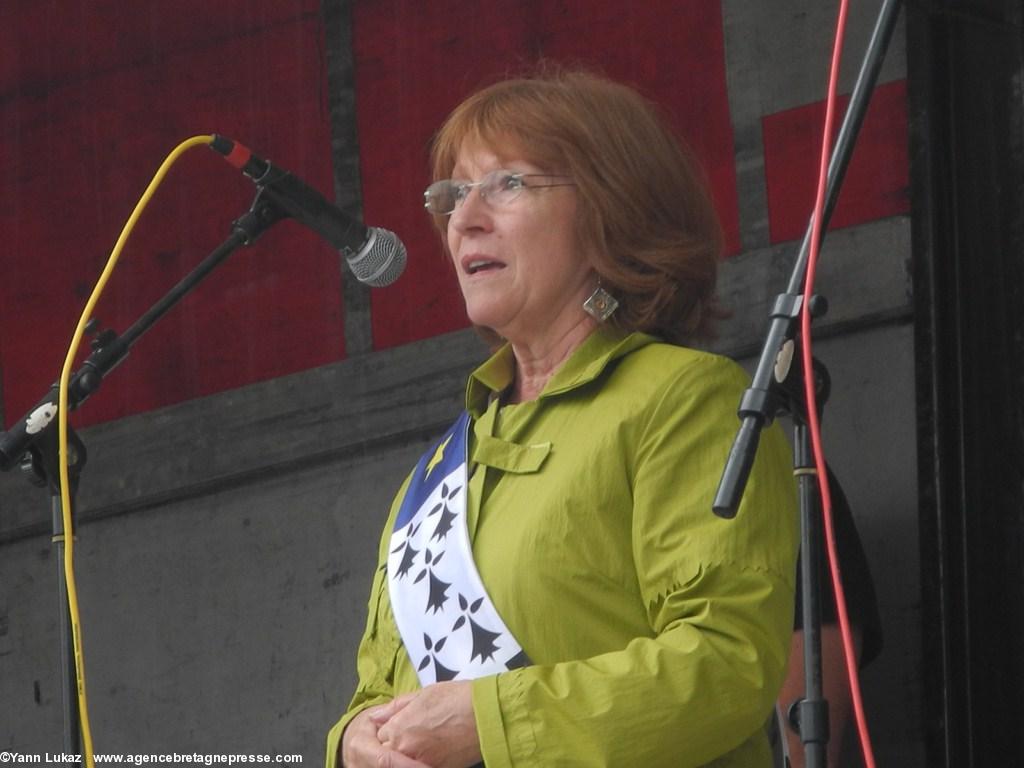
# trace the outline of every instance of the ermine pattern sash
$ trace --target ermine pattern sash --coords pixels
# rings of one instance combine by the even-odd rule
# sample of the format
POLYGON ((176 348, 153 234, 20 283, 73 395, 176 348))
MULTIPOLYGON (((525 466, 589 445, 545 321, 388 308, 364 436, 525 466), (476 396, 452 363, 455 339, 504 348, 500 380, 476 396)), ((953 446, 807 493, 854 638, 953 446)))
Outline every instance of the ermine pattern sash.
POLYGON ((471 679, 523 666, 529 662, 488 596, 473 559, 466 517, 468 432, 472 423, 468 413, 464 412, 435 448, 428 450, 418 463, 398 513, 390 540, 387 573, 392 609, 401 637, 422 685, 449 680, 471 679))

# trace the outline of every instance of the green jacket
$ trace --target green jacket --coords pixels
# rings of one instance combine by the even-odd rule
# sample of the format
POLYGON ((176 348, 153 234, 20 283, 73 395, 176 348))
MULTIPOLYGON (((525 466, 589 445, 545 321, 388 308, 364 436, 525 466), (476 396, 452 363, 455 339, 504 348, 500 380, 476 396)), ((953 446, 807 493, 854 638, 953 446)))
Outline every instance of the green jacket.
MULTIPOLYGON (((778 427, 765 430, 738 516, 726 521, 712 514, 711 502, 738 423, 735 410, 748 380, 743 370, 723 357, 662 343, 641 333, 623 337, 601 329, 590 336, 554 376, 536 401, 500 406, 497 396, 513 380, 514 360, 506 346, 471 375, 466 405, 474 419, 467 515, 477 567, 495 606, 534 665, 474 681, 473 702, 485 764, 490 768, 518 766, 770 766, 770 757, 763 729, 783 678, 791 634, 798 517, 788 447, 778 427)), ((328 735, 327 764, 332 768, 344 725, 363 709, 419 687, 413 665, 402 645, 390 611, 386 574, 379 568, 372 586, 367 627, 358 652, 359 685, 348 710, 328 735)), ((378 553, 382 565, 404 485, 392 507, 378 553)))

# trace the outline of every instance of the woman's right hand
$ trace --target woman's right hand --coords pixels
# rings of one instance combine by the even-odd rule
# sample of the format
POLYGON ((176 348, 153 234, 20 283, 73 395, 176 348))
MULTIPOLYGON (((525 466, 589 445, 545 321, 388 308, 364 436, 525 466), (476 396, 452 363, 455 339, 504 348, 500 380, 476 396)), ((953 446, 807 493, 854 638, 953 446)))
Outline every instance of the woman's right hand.
POLYGON ((384 709, 386 705, 369 708, 358 714, 345 728, 340 749, 342 766, 346 768, 431 768, 425 764, 385 747, 378 738, 378 728, 384 724, 371 718, 384 709))

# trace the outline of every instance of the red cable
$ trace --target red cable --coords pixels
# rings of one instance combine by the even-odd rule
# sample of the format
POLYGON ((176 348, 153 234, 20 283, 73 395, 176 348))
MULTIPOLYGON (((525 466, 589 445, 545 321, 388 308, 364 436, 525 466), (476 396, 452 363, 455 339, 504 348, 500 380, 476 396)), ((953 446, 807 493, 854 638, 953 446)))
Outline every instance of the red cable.
POLYGON ((807 417, 820 492, 832 584, 835 596, 854 711, 866 767, 875 768, 875 762, 864 711, 844 592, 842 586, 836 549, 832 513, 832 504, 819 425, 812 359, 811 319, 808 300, 812 295, 822 233, 821 228, 834 117, 838 75, 849 0, 841 0, 830 72, 825 121, 820 160, 817 192, 813 217, 811 241, 805 277, 801 315, 802 356, 807 417))

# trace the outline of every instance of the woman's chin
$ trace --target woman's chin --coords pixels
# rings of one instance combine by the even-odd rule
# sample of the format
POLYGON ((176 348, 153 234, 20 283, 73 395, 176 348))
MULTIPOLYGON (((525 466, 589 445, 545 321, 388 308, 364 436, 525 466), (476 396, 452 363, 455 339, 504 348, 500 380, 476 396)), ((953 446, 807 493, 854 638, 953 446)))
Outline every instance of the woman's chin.
POLYGON ((507 313, 502 313, 495 307, 467 304, 467 317, 473 325, 487 328, 500 335, 505 336, 501 329, 508 327, 508 320, 507 313))

